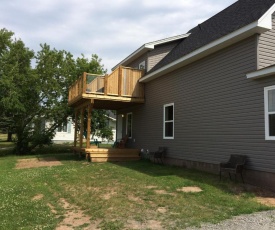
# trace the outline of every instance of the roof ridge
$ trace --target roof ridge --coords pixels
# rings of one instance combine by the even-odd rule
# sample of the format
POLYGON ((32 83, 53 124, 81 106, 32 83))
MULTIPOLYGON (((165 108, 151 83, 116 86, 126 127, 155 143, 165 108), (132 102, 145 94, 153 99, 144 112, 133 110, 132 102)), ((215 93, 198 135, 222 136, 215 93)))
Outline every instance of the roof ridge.
POLYGON ((144 78, 148 75, 161 68, 206 45, 229 34, 234 32, 243 27, 260 19, 268 10, 274 3, 275 5, 275 0, 239 0, 213 16, 206 20, 198 26, 197 26, 190 30, 191 34, 173 49, 142 78, 144 78))

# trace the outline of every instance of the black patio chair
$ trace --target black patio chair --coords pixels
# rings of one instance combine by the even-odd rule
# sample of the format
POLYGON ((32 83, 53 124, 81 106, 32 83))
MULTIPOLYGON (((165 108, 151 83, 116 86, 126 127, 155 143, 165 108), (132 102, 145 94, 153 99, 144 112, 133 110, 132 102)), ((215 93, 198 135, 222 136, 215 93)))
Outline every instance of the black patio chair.
POLYGON ((152 153, 153 161, 155 163, 159 163, 164 164, 163 160, 165 156, 167 149, 167 147, 159 147, 159 149, 155 152, 152 153))
POLYGON ((237 174, 238 172, 241 176, 243 184, 244 182, 244 181, 242 173, 244 166, 246 162, 246 156, 242 155, 232 154, 227 162, 220 163, 220 173, 219 171, 220 179, 221 181, 221 175, 223 172, 228 173, 231 181, 231 174, 234 174, 235 176, 235 182, 237 179, 237 174))

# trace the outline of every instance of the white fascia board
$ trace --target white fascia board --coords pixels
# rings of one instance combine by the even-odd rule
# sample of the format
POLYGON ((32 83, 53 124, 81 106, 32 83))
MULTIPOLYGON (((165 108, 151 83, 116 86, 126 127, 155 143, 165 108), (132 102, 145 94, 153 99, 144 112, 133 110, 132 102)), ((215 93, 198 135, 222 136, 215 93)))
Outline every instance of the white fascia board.
POLYGON ((155 45, 153 46, 163 44, 177 40, 188 37, 191 34, 189 33, 185 34, 183 34, 171 37, 170 37, 163 39, 147 43, 144 45, 155 45))
POLYGON ((263 33, 271 29, 272 29, 272 14, 275 10, 275 3, 259 20, 245 26, 227 35, 208 44, 190 53, 155 71, 147 75, 139 80, 141 82, 148 82, 174 70, 180 67, 184 66, 213 53, 221 49, 233 44, 250 36, 256 33, 263 33), (268 24, 268 20, 270 21, 268 24))
POLYGON ((118 66, 122 65, 126 65, 139 56, 140 56, 145 53, 149 50, 155 49, 154 48, 154 46, 146 46, 146 44, 143 45, 138 49, 134 52, 124 59, 110 70, 114 71, 118 66))
POLYGON ((190 34, 184 34, 171 37, 155 41, 147 43, 146 43, 127 57, 124 59, 110 70, 114 71, 118 66, 123 65, 125 65, 124 66, 128 64, 132 61, 136 59, 138 57, 145 53, 149 50, 153 50, 156 44, 157 45, 164 44, 170 42, 178 40, 189 36, 190 34))
POLYGON ((262 69, 246 74, 247 79, 255 79, 265 77, 272 75, 275 75, 275 65, 273 65, 273 66, 262 69))
POLYGON ((267 29, 272 29, 272 14, 274 13, 275 9, 275 4, 273 4, 270 8, 258 21, 258 25, 262 27, 269 28, 267 29))

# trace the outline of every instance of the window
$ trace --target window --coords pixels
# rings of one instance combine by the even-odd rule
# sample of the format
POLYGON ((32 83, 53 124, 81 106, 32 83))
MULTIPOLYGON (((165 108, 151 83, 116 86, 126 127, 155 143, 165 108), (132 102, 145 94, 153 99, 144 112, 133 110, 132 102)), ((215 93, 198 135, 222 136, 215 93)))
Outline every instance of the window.
POLYGON ((128 138, 132 138, 132 113, 128 113, 127 115, 126 124, 126 135, 128 135, 128 138))
POLYGON ((62 123, 59 127, 58 125, 57 132, 62 133, 70 133, 71 131, 71 122, 70 121, 62 123))
POLYGON ((265 139, 268 140, 275 140, 275 86, 270 86, 272 87, 266 87, 264 90, 264 94, 265 112, 265 139))
POLYGON ((145 69, 145 61, 144 61, 139 64, 139 69, 145 69))
POLYGON ((168 104, 164 105, 164 112, 163 117, 164 121, 163 128, 163 138, 166 139, 174 139, 174 103, 170 103, 172 104, 168 104))

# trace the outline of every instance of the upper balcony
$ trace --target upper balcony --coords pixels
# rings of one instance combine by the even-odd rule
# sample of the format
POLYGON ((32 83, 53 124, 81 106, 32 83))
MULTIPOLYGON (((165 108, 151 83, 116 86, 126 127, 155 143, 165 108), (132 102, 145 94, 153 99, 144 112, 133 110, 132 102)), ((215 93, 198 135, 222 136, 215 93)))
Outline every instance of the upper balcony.
POLYGON ((115 70, 109 75, 100 75, 85 73, 69 88, 69 95, 68 102, 69 106, 75 107, 79 106, 87 101, 87 99, 92 100, 93 106, 94 108, 103 109, 118 109, 123 108, 130 105, 138 103, 144 103, 144 87, 143 83, 139 83, 139 79, 144 75, 144 71, 142 70, 119 66, 116 70, 115 70))

